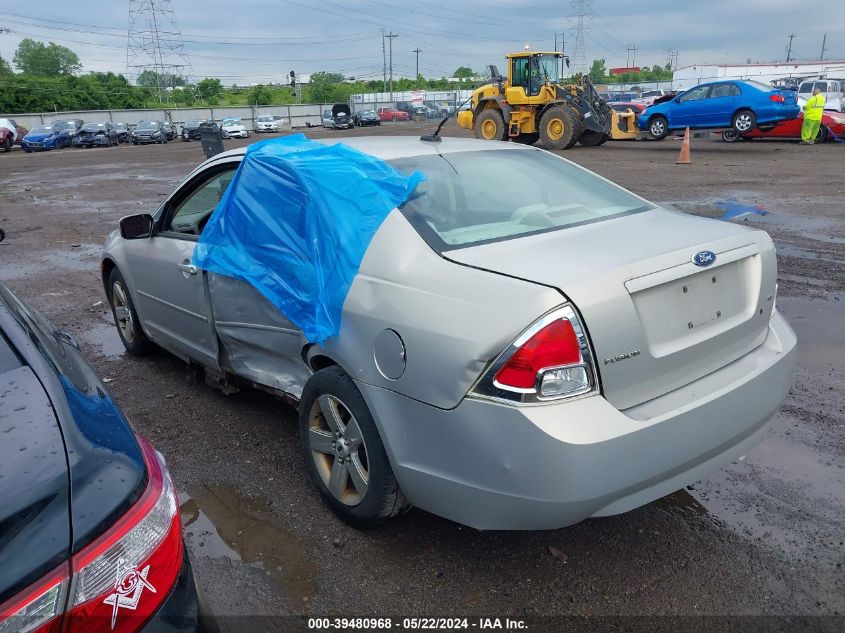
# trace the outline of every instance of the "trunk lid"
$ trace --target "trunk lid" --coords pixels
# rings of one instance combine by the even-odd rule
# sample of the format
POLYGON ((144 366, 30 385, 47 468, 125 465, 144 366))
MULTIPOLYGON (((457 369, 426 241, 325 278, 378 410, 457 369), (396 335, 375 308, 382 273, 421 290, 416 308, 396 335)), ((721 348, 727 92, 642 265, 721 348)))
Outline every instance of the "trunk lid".
MULTIPOLYGON (((21 365, 7 371, 0 359, 0 479, 0 598, 0 604, 67 558, 70 550, 69 477, 62 436, 49 399, 31 368, 21 365)), ((9 349, 0 334, 0 357, 9 349)))
POLYGON ((625 409, 672 391, 728 364, 757 347, 765 339, 776 287, 776 266, 774 248, 767 234, 731 224, 658 209, 606 221, 446 252, 445 256, 456 262, 558 288, 579 310, 592 343, 605 398, 619 409, 625 409), (694 264, 691 258, 705 250, 716 254, 715 261, 705 268, 694 264))

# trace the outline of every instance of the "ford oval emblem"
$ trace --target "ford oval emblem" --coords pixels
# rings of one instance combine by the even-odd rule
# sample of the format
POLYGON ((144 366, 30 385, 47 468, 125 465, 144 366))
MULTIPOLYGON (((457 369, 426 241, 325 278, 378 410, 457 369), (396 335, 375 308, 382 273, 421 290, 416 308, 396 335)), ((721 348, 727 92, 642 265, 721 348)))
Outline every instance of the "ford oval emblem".
POLYGON ((697 266, 702 267, 707 267, 713 264, 716 260, 716 255, 714 252, 707 250, 696 253, 692 258, 692 262, 697 266))

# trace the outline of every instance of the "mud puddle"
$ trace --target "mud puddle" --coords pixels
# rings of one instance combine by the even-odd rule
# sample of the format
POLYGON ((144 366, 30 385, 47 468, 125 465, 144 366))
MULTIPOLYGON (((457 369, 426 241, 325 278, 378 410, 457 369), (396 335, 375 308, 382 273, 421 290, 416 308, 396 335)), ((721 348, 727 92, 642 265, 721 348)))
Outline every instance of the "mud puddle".
POLYGON ((316 569, 309 556, 309 548, 301 539, 283 525, 267 508, 267 501, 260 498, 243 496, 235 489, 227 485, 202 485, 190 487, 187 494, 180 495, 183 534, 193 557, 225 558, 234 561, 241 561, 264 571, 272 582, 295 606, 312 599, 316 590, 316 569))
POLYGON ((125 349, 119 335, 116 327, 113 322, 109 321, 94 325, 78 337, 80 341, 97 347, 101 355, 109 359, 119 359, 125 354, 125 349))
POLYGON ((835 293, 831 300, 815 300, 791 297, 777 297, 777 308, 786 318, 795 331, 798 338, 798 363, 800 367, 815 373, 845 375, 845 308, 845 298, 835 293))

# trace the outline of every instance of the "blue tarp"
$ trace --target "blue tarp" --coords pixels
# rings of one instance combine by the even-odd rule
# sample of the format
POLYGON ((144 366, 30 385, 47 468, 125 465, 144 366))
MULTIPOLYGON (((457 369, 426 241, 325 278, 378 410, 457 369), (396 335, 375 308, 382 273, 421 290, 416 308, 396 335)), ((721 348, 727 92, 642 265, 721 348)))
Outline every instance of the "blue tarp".
POLYGON ((343 145, 323 145, 298 134, 260 142, 249 147, 234 177, 203 231, 193 255, 193 263, 202 269, 243 280, 251 284, 301 330, 310 342, 320 342, 339 333, 343 304, 371 239, 389 212, 404 202, 424 176, 418 172, 407 178, 382 160, 343 145))

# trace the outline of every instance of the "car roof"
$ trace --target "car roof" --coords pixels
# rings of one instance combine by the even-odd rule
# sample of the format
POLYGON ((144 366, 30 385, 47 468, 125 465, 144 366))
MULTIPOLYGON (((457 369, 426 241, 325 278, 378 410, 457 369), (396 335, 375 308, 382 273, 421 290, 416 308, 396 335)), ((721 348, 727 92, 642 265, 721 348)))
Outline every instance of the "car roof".
MULTIPOLYGON (((384 160, 391 160, 415 156, 443 154, 468 151, 477 151, 494 149, 519 151, 530 149, 531 146, 510 143, 467 138, 444 138, 439 142, 422 141, 416 136, 362 136, 360 137, 348 137, 341 139, 312 139, 326 145, 334 145, 340 143, 384 160)), ((202 164, 199 169, 216 161, 236 157, 242 157, 246 152, 246 147, 226 151, 217 155, 202 164)))

